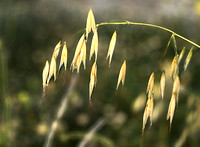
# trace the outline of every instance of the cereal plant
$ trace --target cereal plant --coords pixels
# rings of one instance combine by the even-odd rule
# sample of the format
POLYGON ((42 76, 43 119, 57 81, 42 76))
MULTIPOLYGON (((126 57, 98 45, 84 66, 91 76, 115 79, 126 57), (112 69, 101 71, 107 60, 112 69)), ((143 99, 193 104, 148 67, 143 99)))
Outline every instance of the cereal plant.
MULTIPOLYGON (((70 86, 68 90, 62 100, 57 112, 56 117, 52 124, 46 139, 45 146, 51 146, 53 140, 54 134, 63 115, 68 106, 68 98, 74 86, 77 81, 77 77, 82 75, 82 63, 84 70, 88 68, 86 64, 88 60, 92 65, 90 69, 89 81, 84 85, 89 87, 88 96, 88 105, 90 109, 94 109, 93 100, 95 97, 95 89, 98 84, 98 73, 99 71, 98 66, 100 66, 98 60, 99 60, 98 55, 101 50, 99 47, 99 38, 102 37, 98 35, 104 27, 109 25, 114 26, 114 25, 121 26, 142 26, 147 28, 145 29, 158 29, 165 32, 170 34, 171 36, 169 39, 168 44, 166 41, 166 49, 163 50, 163 58, 166 54, 169 49, 170 44, 173 44, 174 50, 174 56, 171 62, 171 66, 170 71, 165 71, 164 67, 159 70, 161 71, 153 71, 148 80, 146 80, 146 103, 144 108, 143 119, 138 127, 141 126, 141 146, 145 135, 145 129, 149 117, 150 129, 153 125, 153 118, 154 106, 156 102, 154 98, 155 93, 159 90, 160 93, 160 99, 164 100, 167 97, 171 97, 168 107, 168 111, 166 115, 166 119, 169 120, 169 133, 173 128, 173 124, 174 114, 177 112, 174 110, 181 111, 181 108, 177 109, 178 107, 178 103, 181 98, 180 94, 181 92, 181 82, 182 80, 180 75, 184 73, 187 69, 190 64, 194 51, 200 49, 200 45, 167 28, 158 25, 145 23, 132 22, 127 20, 118 22, 109 22, 95 23, 99 21, 97 19, 96 21, 92 10, 90 8, 86 22, 86 26, 84 30, 80 36, 80 38, 74 51, 74 56, 72 61, 69 61, 67 56, 69 51, 67 47, 67 40, 63 42, 59 41, 55 47, 51 59, 46 61, 43 71, 42 76, 43 93, 42 104, 44 104, 48 99, 48 86, 52 83, 51 79, 54 78, 55 83, 58 75, 63 74, 62 70, 70 71, 71 75, 71 81, 70 86), (183 47, 180 53, 177 47, 177 39, 183 40, 186 43, 190 44, 191 49, 183 47), (172 79, 173 83, 171 86, 171 95, 166 95, 166 79, 172 79), (158 90, 154 88, 155 86, 155 79, 159 79, 160 87, 158 90), (87 51, 90 47, 89 54, 87 56, 87 51), (184 62, 184 66, 182 67, 181 61, 184 62), (167 75, 166 72, 170 72, 170 75, 167 75), (88 40, 92 40, 91 41, 90 45, 88 40), (189 54, 185 55, 186 51, 189 54), (68 64, 70 68, 67 67, 68 64)), ((117 33, 118 32, 114 30, 109 43, 107 52, 107 56, 105 56, 105 60, 107 63, 107 67, 108 69, 112 67, 112 59, 115 54, 115 50, 120 49, 116 47, 116 42, 118 41, 117 36, 122 35, 117 33)), ((129 62, 125 57, 123 62, 118 67, 119 74, 115 84, 114 82, 112 86, 116 87, 116 92, 121 88, 119 83, 122 83, 122 86, 126 86, 125 78, 127 74, 127 66, 129 62)), ((87 133, 79 136, 84 136, 83 142, 80 142, 79 146, 86 146, 87 142, 89 142, 93 135, 95 139, 95 134, 99 128, 106 124, 109 120, 103 119, 87 133)))

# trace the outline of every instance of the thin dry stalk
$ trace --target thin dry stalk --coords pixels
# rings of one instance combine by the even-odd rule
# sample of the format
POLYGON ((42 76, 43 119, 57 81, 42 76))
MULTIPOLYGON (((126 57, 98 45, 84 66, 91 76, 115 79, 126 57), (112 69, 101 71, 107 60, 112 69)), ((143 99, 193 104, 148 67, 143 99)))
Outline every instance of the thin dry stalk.
POLYGON ((52 145, 53 140, 54 136, 55 133, 59 124, 59 122, 67 108, 69 99, 69 97, 74 88, 77 81, 77 76, 74 76, 71 78, 70 85, 61 101, 60 106, 59 106, 56 114, 55 119, 52 123, 48 133, 46 137, 45 144, 44 142, 44 147, 51 147, 52 145))
POLYGON ((104 126, 106 122, 104 122, 106 121, 102 118, 98 119, 97 121, 86 134, 82 140, 80 142, 77 147, 85 147, 87 144, 92 138, 96 133, 96 132, 104 126))

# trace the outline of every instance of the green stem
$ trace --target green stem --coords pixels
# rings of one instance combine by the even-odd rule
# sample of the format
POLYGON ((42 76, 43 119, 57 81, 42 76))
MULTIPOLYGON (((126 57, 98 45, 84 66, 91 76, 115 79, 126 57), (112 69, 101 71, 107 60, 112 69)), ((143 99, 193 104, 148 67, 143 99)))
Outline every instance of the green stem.
POLYGON ((144 23, 131 22, 126 20, 127 21, 119 22, 104 22, 96 25, 96 27, 107 25, 133 25, 142 26, 146 26, 156 28, 163 30, 164 30, 171 33, 180 38, 193 45, 200 49, 200 45, 199 45, 192 41, 186 38, 179 34, 178 34, 171 30, 167 28, 157 25, 152 24, 144 23))

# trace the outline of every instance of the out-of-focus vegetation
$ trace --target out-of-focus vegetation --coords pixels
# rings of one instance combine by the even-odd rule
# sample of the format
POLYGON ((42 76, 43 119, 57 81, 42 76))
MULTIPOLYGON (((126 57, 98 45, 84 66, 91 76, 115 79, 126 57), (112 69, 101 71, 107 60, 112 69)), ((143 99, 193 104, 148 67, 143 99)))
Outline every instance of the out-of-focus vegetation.
MULTIPOLYGON (((139 0, 133 2, 128 0, 120 1, 102 1, 92 0, 83 1, 47 0, 39 1, 35 0, 23 1, 4 0, 0 2, 0 146, 43 146, 50 126, 55 116, 61 100, 66 91, 69 86, 70 80, 73 74, 69 69, 75 50, 77 42, 84 30, 88 11, 92 7, 97 24, 103 21, 127 20, 134 21, 152 23, 167 27, 199 44, 200 44, 200 19, 200 0, 187 1, 185 0, 176 1, 172 0, 168 1, 151 0, 147 2, 139 0), (42 92, 42 70, 47 59, 50 60, 54 47, 61 40, 67 42, 68 50, 68 71, 61 70, 57 79, 55 82, 51 81, 47 89, 46 98, 41 106, 42 92)), ((63 117, 60 122, 53 141, 53 146, 76 146, 95 122, 100 118, 104 118, 108 121, 97 133, 87 146, 107 145, 120 146, 139 146, 142 129, 142 119, 147 96, 145 93, 148 80, 151 73, 155 71, 155 96, 153 120, 152 128, 149 131, 147 124, 143 140, 143 146, 200 146, 200 81, 199 77, 200 73, 199 49, 195 48, 193 56, 187 70, 183 72, 183 61, 180 65, 180 71, 181 89, 178 107, 176 110, 172 125, 171 132, 169 133, 169 123, 166 119, 168 106, 170 100, 172 87, 172 81, 169 77, 170 65, 174 55, 173 45, 170 45, 168 51, 164 57, 163 56, 170 34, 160 30, 138 26, 125 26, 102 26, 98 28, 99 38, 99 42, 97 84, 92 97, 93 101, 93 107, 89 107, 88 95, 90 71, 93 63, 94 57, 89 61, 89 50, 92 36, 90 33, 87 45, 87 57, 86 70, 81 66, 78 83, 70 96, 68 107, 63 117), (111 36, 115 29, 117 32, 117 41, 110 68, 108 68, 108 60, 105 59, 111 36), (117 92, 116 87, 119 70, 125 58, 127 62, 125 86, 120 85, 117 92), (159 79, 164 68, 167 76, 167 82, 164 100, 161 99, 159 88, 159 79)), ((191 45, 177 38, 178 53, 185 45, 188 54, 191 45)), ((185 60, 186 54, 183 59, 185 60)))

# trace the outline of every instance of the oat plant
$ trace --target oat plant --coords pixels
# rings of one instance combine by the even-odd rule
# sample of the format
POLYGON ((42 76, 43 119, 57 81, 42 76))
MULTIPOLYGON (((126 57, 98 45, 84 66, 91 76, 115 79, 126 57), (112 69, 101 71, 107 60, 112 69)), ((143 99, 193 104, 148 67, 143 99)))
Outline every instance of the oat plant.
MULTIPOLYGON (((171 99, 169 103, 168 112, 166 115, 167 120, 169 120, 169 131, 172 127, 172 123, 174 116, 175 111, 178 104, 181 86, 181 82, 180 73, 184 71, 179 71, 181 65, 180 63, 188 49, 184 47, 180 53, 178 53, 177 46, 176 38, 182 39, 184 41, 190 44, 191 48, 184 62, 184 70, 186 70, 192 58, 193 53, 196 49, 200 49, 200 45, 165 27, 153 24, 133 22, 127 20, 119 22, 104 22, 96 24, 96 21, 92 10, 90 9, 87 17, 85 30, 81 36, 74 51, 74 56, 69 69, 67 67, 67 41, 63 43, 64 42, 59 41, 55 47, 50 61, 47 60, 44 67, 42 76, 43 82, 43 96, 45 96, 46 90, 51 81, 51 78, 54 77, 54 83, 59 71, 62 70, 62 66, 64 66, 64 69, 72 72, 76 71, 78 75, 82 75, 81 74, 80 70, 82 63, 85 70, 87 68, 86 63, 87 58, 92 64, 92 68, 88 70, 90 70, 90 79, 86 85, 89 85, 88 98, 89 98, 88 103, 92 104, 93 98, 94 89, 98 83, 97 79, 98 75, 98 46, 99 42, 98 37, 98 33, 103 27, 108 25, 129 26, 143 26, 149 28, 155 28, 170 34, 171 36, 166 44, 166 48, 163 52, 164 56, 168 50, 170 44, 173 43, 174 47, 174 52, 175 56, 171 62, 171 71, 170 78, 172 78, 173 82, 171 95, 171 99), (90 46, 90 53, 87 57, 86 52, 86 46, 90 46), (91 44, 88 44, 87 39, 92 36, 89 34, 93 34, 91 44), (91 59, 94 54, 95 61, 92 61, 91 59), (60 53, 60 48, 63 46, 62 53, 60 53), (58 55, 61 54, 61 59, 58 59, 58 55), (60 61, 59 65, 58 67, 56 63, 60 61)), ((153 71, 149 78, 147 82, 146 97, 147 97, 146 104, 144 110, 142 126, 142 136, 144 135, 146 124, 148 121, 148 117, 150 120, 150 128, 153 122, 154 96, 155 91, 154 86, 154 80, 157 76, 160 80, 160 96, 163 100, 166 97, 170 97, 169 95, 165 95, 166 87, 165 85, 166 81, 166 76, 165 71, 161 71, 161 75, 153 71)), ((52 123, 46 142, 45 146, 51 146, 53 138, 53 134, 55 133, 58 119, 60 120, 64 112, 67 107, 67 102, 65 102, 65 106, 62 101, 55 119, 52 123)), ((121 35, 115 31, 114 32, 110 39, 110 42, 105 60, 107 60, 107 68, 112 66, 111 62, 114 55, 114 51, 117 50, 115 45, 117 41, 117 35, 121 35)), ((129 64, 126 58, 120 68, 119 64, 119 70, 118 81, 116 78, 116 90, 118 90, 120 83, 125 84, 126 68, 127 70, 126 63, 129 64)), ((92 133, 86 134, 82 142, 85 140, 89 141, 88 137, 91 137, 92 133)), ((83 146, 84 143, 80 143, 79 146, 83 146)), ((65 97, 63 101, 66 101, 65 97)))

